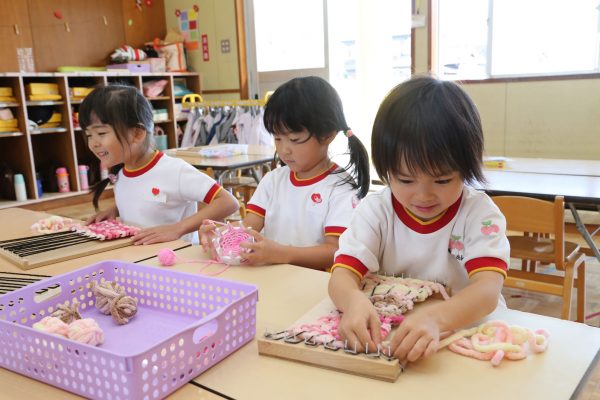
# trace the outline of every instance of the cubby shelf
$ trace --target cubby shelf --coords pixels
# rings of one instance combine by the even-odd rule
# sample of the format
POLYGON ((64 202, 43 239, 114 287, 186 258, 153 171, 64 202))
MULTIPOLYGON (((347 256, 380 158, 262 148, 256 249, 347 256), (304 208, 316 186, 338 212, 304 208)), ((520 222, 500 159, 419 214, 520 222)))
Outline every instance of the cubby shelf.
POLYGON ((144 82, 160 79, 168 81, 161 96, 148 98, 155 108, 167 109, 168 120, 156 122, 167 136, 168 147, 177 147, 178 134, 187 120, 175 118, 176 104, 181 102, 182 96, 175 95, 175 82, 185 86, 189 90, 195 93, 201 93, 200 76, 196 73, 171 73, 167 72, 135 74, 122 71, 114 72, 100 72, 60 73, 0 73, 0 87, 11 87, 16 101, 0 102, 0 108, 10 108, 18 122, 17 132, 0 132, 0 160, 14 173, 22 173, 26 181, 28 200, 24 202, 0 198, 0 209, 19 206, 83 194, 78 178, 78 165, 89 165, 88 177, 91 185, 100 179, 99 162, 87 147, 81 130, 72 120, 82 101, 79 97, 72 99, 72 87, 91 87, 115 83, 129 84, 143 91, 144 82), (53 174, 51 170, 57 167, 65 167, 68 173, 71 192, 67 193, 52 192, 44 188, 44 194, 40 196, 37 189, 36 172, 41 172, 46 181, 52 179, 53 174), (62 115, 62 121, 59 127, 35 129, 27 126, 29 114, 39 107, 49 107, 62 115), (29 83, 50 83, 57 84, 62 99, 54 101, 28 101, 25 89, 29 83))

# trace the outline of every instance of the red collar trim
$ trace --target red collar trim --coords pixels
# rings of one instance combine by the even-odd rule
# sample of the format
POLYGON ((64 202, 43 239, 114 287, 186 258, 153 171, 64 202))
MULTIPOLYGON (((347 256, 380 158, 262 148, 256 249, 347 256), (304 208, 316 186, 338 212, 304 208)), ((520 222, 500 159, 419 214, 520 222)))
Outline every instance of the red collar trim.
POLYGON ((392 204, 396 214, 403 223, 412 230, 418 233, 427 234, 435 232, 447 225, 456 215, 460 206, 462 199, 462 194, 455 203, 454 203, 446 210, 442 216, 438 217, 438 219, 432 222, 424 222, 420 221, 407 212, 407 211, 396 199, 391 192, 392 204))
POLYGON ((309 178, 302 179, 297 177, 295 172, 290 171, 290 179, 291 183, 295 186, 308 186, 316 183, 322 180, 338 168, 337 164, 334 163, 329 169, 322 173, 317 176, 309 178))
POLYGON ((129 170, 123 167, 123 172, 124 176, 129 177, 136 177, 141 175, 148 171, 157 164, 164 154, 162 151, 156 151, 152 159, 145 165, 137 169, 129 170))

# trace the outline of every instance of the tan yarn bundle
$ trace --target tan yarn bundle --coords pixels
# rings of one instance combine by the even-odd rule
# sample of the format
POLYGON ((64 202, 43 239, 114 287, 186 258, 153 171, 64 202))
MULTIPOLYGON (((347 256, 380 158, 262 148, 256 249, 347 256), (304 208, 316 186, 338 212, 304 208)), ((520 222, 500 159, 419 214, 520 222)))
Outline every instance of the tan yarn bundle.
POLYGON ((125 294, 125 289, 116 282, 112 282, 106 281, 99 284, 93 280, 91 288, 96 298, 95 307, 101 312, 106 315, 111 315, 114 321, 121 325, 128 323, 130 319, 137 313, 137 300, 130 296, 125 294))
POLYGON ((56 310, 50 316, 58 318, 62 321, 67 324, 69 324, 73 321, 83 319, 79 312, 79 304, 76 299, 74 299, 72 305, 63 304, 59 304, 56 310))

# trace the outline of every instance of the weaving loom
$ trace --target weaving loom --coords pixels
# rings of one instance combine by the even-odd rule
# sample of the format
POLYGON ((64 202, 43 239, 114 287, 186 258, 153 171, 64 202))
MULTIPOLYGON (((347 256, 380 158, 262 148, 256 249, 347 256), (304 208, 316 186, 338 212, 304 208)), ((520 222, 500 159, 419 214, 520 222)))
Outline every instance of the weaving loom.
POLYGON ((95 223, 85 226, 73 226, 68 230, 52 233, 12 239, 0 241, 0 256, 4 257, 22 269, 26 270, 61 261, 127 246, 131 244, 131 240, 127 238, 136 234, 140 228, 128 226, 113 220, 95 223))
MULTIPOLYGON (((339 313, 330 299, 326 298, 289 328, 279 332, 266 332, 264 338, 258 339, 259 354, 291 360, 377 379, 393 382, 398 378, 403 369, 399 361, 391 357, 386 347, 368 350, 367 353, 356 353, 352 345, 341 341, 337 333, 337 325, 335 321, 339 321, 339 313)), ((401 322, 404 313, 412 309, 414 305, 431 297, 448 297, 442 284, 414 279, 376 275, 367 275, 361 285, 361 289, 373 304, 382 322, 382 337, 392 338, 393 328, 401 322)))

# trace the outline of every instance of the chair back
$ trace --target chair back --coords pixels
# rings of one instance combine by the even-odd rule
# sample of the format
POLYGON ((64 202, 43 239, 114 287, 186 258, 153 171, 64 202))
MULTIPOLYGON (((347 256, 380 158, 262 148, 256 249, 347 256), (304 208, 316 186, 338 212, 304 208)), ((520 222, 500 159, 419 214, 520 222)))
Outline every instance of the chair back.
POLYGON ((526 236, 551 237, 554 241, 554 259, 557 269, 562 269, 565 261, 565 252, 564 231, 565 227, 564 214, 564 198, 561 196, 556 196, 554 202, 526 197, 518 196, 493 196, 492 199, 506 218, 507 224, 507 231, 518 232, 523 232, 526 236))

